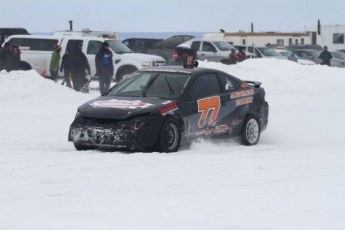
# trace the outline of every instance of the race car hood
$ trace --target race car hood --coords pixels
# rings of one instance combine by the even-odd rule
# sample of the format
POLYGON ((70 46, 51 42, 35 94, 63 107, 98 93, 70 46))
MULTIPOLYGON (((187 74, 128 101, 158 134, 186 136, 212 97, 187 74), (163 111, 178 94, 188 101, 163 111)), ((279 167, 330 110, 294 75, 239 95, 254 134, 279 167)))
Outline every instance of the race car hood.
POLYGON ((93 118, 114 119, 118 120, 127 119, 133 116, 144 114, 151 113, 165 107, 174 102, 171 100, 155 98, 145 98, 137 97, 139 98, 127 97, 116 97, 102 96, 104 97, 99 97, 84 104, 79 108, 80 115, 84 117, 93 118))

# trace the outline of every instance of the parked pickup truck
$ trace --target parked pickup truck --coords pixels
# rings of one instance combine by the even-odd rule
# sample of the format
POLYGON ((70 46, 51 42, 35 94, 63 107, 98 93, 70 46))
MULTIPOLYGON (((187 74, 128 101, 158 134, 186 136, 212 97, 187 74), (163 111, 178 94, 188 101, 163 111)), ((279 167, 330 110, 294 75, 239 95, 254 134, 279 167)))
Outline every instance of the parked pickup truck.
POLYGON ((82 51, 87 57, 91 70, 91 74, 94 76, 96 72, 95 61, 95 55, 102 46, 102 42, 106 41, 109 43, 111 52, 113 52, 114 68, 114 74, 113 79, 116 81, 120 81, 124 75, 130 74, 140 69, 145 68, 161 66, 165 66, 165 60, 161 57, 153 55, 142 54, 134 53, 127 47, 119 41, 114 39, 105 39, 101 37, 91 37, 81 36, 77 37, 69 36, 58 36, 26 35, 12 35, 5 40, 11 44, 17 44, 22 51, 20 67, 23 70, 35 69, 40 75, 49 75, 50 73, 49 68, 51 56, 54 49, 54 45, 58 44, 62 47, 61 56, 64 54, 66 49, 70 49, 73 50, 76 45, 80 43, 83 43, 82 51))
POLYGON ((127 46, 134 52, 143 53, 154 55, 162 57, 165 61, 167 66, 168 65, 176 65, 175 60, 173 56, 174 56, 175 48, 179 45, 194 38, 194 36, 186 35, 176 35, 164 40, 160 39, 140 38, 131 38, 123 40, 122 42, 127 46))
POLYGON ((192 51, 195 55, 197 60, 205 60, 209 61, 227 63, 231 50, 236 48, 231 45, 227 42, 222 41, 204 40, 193 40, 186 42, 178 46, 178 48, 185 48, 185 50, 189 49, 193 50, 192 51))

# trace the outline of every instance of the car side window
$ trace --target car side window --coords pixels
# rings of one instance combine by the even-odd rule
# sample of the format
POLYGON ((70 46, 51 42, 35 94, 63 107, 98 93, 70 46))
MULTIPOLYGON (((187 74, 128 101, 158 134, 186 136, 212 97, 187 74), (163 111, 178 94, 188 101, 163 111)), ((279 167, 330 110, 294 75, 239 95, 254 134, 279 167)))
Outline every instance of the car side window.
POLYGON ((190 90, 188 99, 194 101, 192 100, 197 100, 203 98, 215 95, 220 95, 221 91, 220 85, 217 77, 216 74, 212 74, 211 73, 207 74, 203 74, 197 77, 198 78, 194 81, 190 90))
POLYGON ((255 49, 255 53, 257 56, 257 57, 261 58, 262 56, 262 55, 256 47, 255 49))
POLYGON ((305 58, 307 58, 311 55, 309 53, 302 51, 304 52, 300 52, 299 55, 300 57, 305 58))
POLYGON ((66 50, 67 49, 73 50, 79 43, 83 43, 83 40, 69 40, 67 44, 66 50))
POLYGON ((13 38, 9 41, 11 45, 12 44, 16 44, 20 46, 20 49, 24 50, 28 50, 37 51, 35 50, 44 51, 54 51, 54 45, 58 44, 58 39, 43 39, 23 38, 13 38))
POLYGON ((123 43, 125 45, 128 47, 129 47, 129 40, 124 40, 123 43))
POLYGON ((197 41, 199 42, 193 42, 191 46, 191 49, 194 51, 199 51, 200 46, 201 42, 197 41))
POLYGON ((214 47, 211 43, 207 42, 203 42, 202 47, 202 51, 209 52, 215 52, 215 48, 214 47))
POLYGON ((244 82, 232 76, 221 73, 217 73, 218 76, 220 80, 222 91, 225 93, 240 89, 240 85, 244 82))
POLYGON ((89 41, 87 49, 87 54, 96 54, 98 51, 102 46, 102 42, 98 41, 89 41))

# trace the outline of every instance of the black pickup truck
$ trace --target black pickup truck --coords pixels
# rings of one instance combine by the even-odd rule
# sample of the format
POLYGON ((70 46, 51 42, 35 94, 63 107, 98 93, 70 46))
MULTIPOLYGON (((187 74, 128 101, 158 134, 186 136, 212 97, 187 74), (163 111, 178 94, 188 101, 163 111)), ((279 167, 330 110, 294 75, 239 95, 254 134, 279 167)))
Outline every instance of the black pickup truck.
POLYGON ((143 53, 155 55, 163 57, 166 61, 166 65, 181 65, 183 61, 183 56, 191 54, 191 50, 187 48, 183 48, 177 47, 179 45, 194 38, 194 36, 186 35, 175 35, 164 40, 163 39, 147 38, 131 38, 123 40, 122 43, 129 47, 133 52, 138 53, 143 53))

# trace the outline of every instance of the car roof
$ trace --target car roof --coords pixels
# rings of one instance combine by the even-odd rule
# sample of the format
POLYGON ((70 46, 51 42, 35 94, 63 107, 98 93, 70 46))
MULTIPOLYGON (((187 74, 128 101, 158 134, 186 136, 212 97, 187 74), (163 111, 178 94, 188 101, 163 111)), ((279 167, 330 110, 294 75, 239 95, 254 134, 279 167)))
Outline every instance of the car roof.
POLYGON ((215 72, 224 72, 215 69, 209 68, 199 67, 195 67, 192 69, 185 68, 182 66, 159 66, 161 67, 157 67, 141 69, 140 72, 146 72, 144 71, 151 72, 160 72, 177 73, 192 74, 196 74, 202 72, 206 72, 210 71, 215 72))

